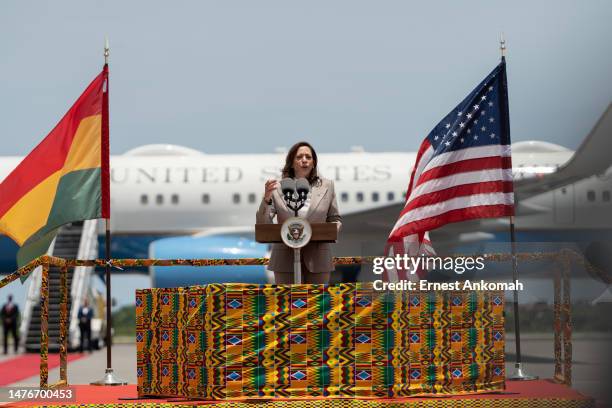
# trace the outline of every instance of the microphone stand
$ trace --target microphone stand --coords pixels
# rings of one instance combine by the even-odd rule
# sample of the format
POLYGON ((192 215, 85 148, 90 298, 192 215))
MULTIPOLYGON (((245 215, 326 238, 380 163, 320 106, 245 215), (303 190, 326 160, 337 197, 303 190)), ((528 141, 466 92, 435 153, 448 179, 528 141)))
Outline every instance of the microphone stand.
POLYGON ((285 195, 284 198, 285 203, 289 209, 293 210, 295 217, 298 217, 298 213, 301 208, 305 205, 307 194, 300 195, 295 191, 290 198, 288 195, 285 195))
MULTIPOLYGON (((304 207, 307 197, 307 193, 300 194, 294 191, 291 195, 287 194, 284 195, 284 200, 288 208, 294 211, 295 217, 298 217, 298 213, 300 209, 304 207)), ((301 261, 301 252, 300 248, 294 248, 294 283, 298 284, 302 284, 301 261)))

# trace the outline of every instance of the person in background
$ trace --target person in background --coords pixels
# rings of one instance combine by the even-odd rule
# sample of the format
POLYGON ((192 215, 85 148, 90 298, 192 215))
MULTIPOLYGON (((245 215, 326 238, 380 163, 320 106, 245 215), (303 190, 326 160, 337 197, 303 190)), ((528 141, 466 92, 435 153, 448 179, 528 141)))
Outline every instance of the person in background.
POLYGON ((7 303, 4 304, 0 312, 1 319, 2 319, 4 343, 4 354, 8 354, 8 338, 9 334, 12 334, 14 345, 14 350, 16 354, 18 352, 19 340, 17 329, 17 326, 19 318, 19 310, 18 305, 13 302, 13 296, 8 294, 7 303))
POLYGON ((92 352, 91 333, 91 323, 93 316, 93 309, 89 306, 88 301, 89 300, 85 299, 82 306, 79 308, 78 317, 80 333, 80 347, 79 351, 82 353, 84 349, 85 338, 87 340, 87 348, 89 352, 92 352))

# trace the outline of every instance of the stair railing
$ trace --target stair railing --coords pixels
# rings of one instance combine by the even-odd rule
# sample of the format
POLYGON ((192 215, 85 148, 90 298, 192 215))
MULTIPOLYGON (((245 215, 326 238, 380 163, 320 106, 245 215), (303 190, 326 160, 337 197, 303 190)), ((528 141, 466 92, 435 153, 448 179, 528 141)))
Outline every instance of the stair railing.
MULTIPOLYGON (((74 268, 70 296, 71 296, 73 308, 70 312, 69 338, 69 343, 72 348, 78 347, 80 340, 80 332, 78 326, 78 313, 79 307, 88 295, 90 278, 94 268, 90 266, 78 266, 74 268)), ((98 243, 97 236, 98 220, 86 220, 83 224, 79 247, 76 259, 83 260, 96 259, 98 252, 98 243)))
MULTIPOLYGON (((26 295, 26 299, 23 312, 19 330, 20 336, 20 346, 25 348, 28 335, 28 332, 32 318, 33 312, 36 305, 40 303, 40 291, 42 276, 42 265, 33 270, 28 283, 28 287, 26 295)), ((51 244, 47 253, 47 255, 51 255, 54 249, 56 240, 54 239, 51 244)))

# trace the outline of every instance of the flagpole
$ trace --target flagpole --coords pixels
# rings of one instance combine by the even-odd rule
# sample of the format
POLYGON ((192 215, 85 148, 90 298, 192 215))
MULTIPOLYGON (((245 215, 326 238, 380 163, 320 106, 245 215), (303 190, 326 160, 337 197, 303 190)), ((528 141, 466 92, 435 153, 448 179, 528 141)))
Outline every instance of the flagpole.
MULTIPOLYGON (((105 220, 105 254, 106 260, 105 264, 106 290, 106 336, 107 364, 104 377, 97 381, 91 383, 91 385, 109 386, 122 385, 127 385, 127 382, 116 377, 112 367, 112 318, 111 309, 112 305, 111 288, 111 249, 110 244, 111 240, 110 229, 110 207, 107 196, 111 193, 107 191, 107 195, 103 194, 103 216, 105 220)), ((109 151, 108 148, 108 96, 109 89, 108 76, 108 59, 110 52, 108 38, 105 39, 104 54, 105 63, 104 68, 106 75, 105 91, 103 105, 103 115, 102 136, 104 141, 101 145, 106 145, 106 149, 102 149, 103 154, 102 161, 108 160, 109 151)), ((108 180, 104 181, 106 176, 103 174, 102 179, 104 184, 108 185, 108 180)))
MULTIPOLYGON (((516 354, 515 371, 509 378, 509 380, 519 380, 524 381, 531 380, 535 380, 539 377, 527 374, 523 368, 522 361, 520 331, 520 323, 518 301, 518 291, 515 284, 515 288, 513 291, 513 305, 515 333, 515 350, 516 354)), ((517 282, 519 277, 518 272, 518 262, 516 254, 516 241, 514 216, 510 216, 510 229, 511 247, 513 274, 513 281, 517 282)), ((505 56, 506 46, 503 32, 500 37, 500 48, 502 61, 505 61, 505 56)), ((506 94, 503 100, 507 101, 507 82, 504 74, 503 87, 506 94)), ((506 121, 507 127, 506 132, 510 133, 508 118, 506 121)), ((506 109, 507 113, 510 109, 506 109)))

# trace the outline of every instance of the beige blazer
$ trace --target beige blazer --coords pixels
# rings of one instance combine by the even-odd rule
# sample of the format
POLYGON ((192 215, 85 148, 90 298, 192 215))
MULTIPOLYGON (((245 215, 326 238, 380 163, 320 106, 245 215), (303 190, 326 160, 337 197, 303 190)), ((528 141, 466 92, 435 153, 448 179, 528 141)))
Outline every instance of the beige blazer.
MULTIPOLYGON (((339 231, 341 226, 341 217, 338 211, 333 180, 321 179, 311 187, 311 199, 309 208, 307 212, 306 219, 311 223, 337 222, 339 231)), ((330 244, 326 243, 316 243, 312 242, 301 249, 301 258, 308 270, 313 273, 330 272, 334 269, 330 244)), ((282 193, 279 182, 278 186, 272 195, 272 204, 268 205, 263 198, 256 215, 256 223, 273 223, 275 215, 277 223, 281 224, 287 219, 294 216, 294 212, 287 207, 282 197, 282 193)), ((293 250, 281 243, 272 245, 272 251, 268 269, 277 272, 293 272, 293 250)))

